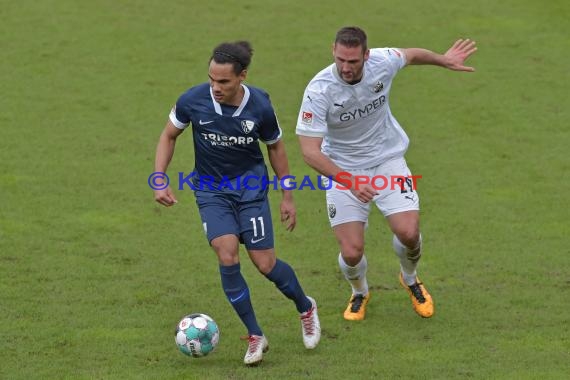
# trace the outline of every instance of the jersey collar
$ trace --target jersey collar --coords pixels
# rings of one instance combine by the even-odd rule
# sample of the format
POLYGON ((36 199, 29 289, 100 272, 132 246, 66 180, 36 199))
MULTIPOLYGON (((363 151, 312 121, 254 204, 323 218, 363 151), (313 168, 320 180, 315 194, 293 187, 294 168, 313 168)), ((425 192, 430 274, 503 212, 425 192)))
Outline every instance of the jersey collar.
MULTIPOLYGON (((244 95, 239 107, 236 109, 232 116, 233 117, 241 116, 240 115, 242 111, 245 107, 248 101, 250 96, 250 92, 247 86, 241 84, 244 90, 244 95)), ((212 89, 210 86, 210 93, 211 97, 214 107, 216 113, 220 115, 224 115, 222 113, 221 105, 215 100, 212 89)))

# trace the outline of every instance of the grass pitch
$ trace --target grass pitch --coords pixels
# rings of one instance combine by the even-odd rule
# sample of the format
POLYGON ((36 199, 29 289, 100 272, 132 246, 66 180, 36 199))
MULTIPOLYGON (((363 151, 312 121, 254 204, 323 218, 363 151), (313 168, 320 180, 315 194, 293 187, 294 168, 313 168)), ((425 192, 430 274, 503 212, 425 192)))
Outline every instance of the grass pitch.
MULTIPOLYGON (((202 2, 25 0, 14 2, 2 0, 0 4, 0 84, 0 332, 0 378, 138 379, 399 378, 437 379, 496 378, 558 379, 567 377, 570 358, 569 277, 569 110, 563 105, 568 93, 568 2, 557 0, 539 3, 529 1, 383 2, 278 1, 202 2), (303 347, 295 308, 242 257, 242 263, 259 319, 272 347, 261 367, 250 369, 241 365, 246 344, 237 338, 245 332, 221 291, 215 256, 206 244, 191 192, 178 192, 179 204, 167 210, 154 203, 146 181, 153 168, 154 150, 172 104, 184 89, 207 80, 207 62, 211 49, 222 40, 250 39, 255 51, 248 82, 269 91, 285 134, 292 172, 298 176, 316 174, 302 162, 294 131, 303 89, 312 76, 331 61, 331 42, 338 27, 351 24, 362 26, 369 34, 369 46, 425 47, 442 53, 458 37, 475 38, 480 49, 469 62, 478 70, 475 74, 455 73, 432 67, 408 67, 395 79, 391 99, 392 110, 412 139, 407 161, 419 181, 425 249, 419 273, 436 300, 436 315, 431 320, 418 319, 397 280, 398 263, 390 247, 390 234, 379 212, 373 214, 366 237, 372 298, 366 321, 352 324, 341 319, 350 292, 336 265, 337 247, 327 221, 323 193, 305 190, 295 194, 300 224, 292 235, 276 224, 278 255, 294 266, 307 293, 317 298, 324 336, 318 349, 308 353, 303 347), (215 354, 195 361, 177 352, 173 338, 174 326, 182 315, 199 311, 212 315, 221 327, 221 342, 215 354)), ((181 136, 170 173, 193 169, 192 138, 181 136)), ((280 195, 274 192, 271 203, 276 207, 280 195)))

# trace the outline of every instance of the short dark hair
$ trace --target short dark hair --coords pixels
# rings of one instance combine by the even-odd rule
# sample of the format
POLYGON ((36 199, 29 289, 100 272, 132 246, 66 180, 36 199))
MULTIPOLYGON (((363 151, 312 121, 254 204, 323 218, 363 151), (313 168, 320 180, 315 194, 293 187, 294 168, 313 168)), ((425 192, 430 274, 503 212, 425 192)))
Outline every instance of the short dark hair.
POLYGON ((232 43, 225 42, 215 47, 210 58, 209 63, 213 60, 217 63, 221 64, 228 63, 232 63, 234 72, 237 75, 248 68, 253 54, 253 50, 250 43, 247 41, 237 41, 232 43))
POLYGON ((350 26, 348 27, 344 27, 339 30, 336 35, 335 41, 335 45, 338 44, 348 47, 355 47, 362 46, 363 51, 367 51, 367 37, 365 32, 361 28, 354 26, 350 26))

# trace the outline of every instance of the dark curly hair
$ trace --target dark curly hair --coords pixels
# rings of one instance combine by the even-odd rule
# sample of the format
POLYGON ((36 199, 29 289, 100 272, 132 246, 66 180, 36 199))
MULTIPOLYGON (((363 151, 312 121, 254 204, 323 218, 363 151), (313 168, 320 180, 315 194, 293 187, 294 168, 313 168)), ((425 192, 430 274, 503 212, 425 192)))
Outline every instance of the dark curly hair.
POLYGON ((250 43, 247 41, 238 41, 231 43, 225 42, 215 47, 210 58, 209 62, 213 61, 220 64, 231 63, 233 66, 234 73, 237 75, 248 68, 253 54, 253 50, 250 43))

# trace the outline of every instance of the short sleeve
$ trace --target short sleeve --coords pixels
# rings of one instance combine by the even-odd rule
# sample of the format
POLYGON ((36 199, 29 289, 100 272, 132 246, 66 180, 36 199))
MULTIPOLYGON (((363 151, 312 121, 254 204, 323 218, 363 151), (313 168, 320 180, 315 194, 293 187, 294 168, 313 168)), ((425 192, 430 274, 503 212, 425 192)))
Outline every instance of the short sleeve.
POLYGON ((275 143, 281 139, 282 135, 282 131, 279 125, 275 112, 274 111, 264 116, 263 123, 260 129, 260 136, 259 140, 267 145, 271 145, 275 143))
POLYGON ((260 126, 259 135, 259 139, 263 144, 271 145, 275 143, 281 139, 282 135, 282 131, 279 124, 276 114, 267 93, 263 93, 267 100, 267 104, 263 108, 262 121, 260 126))
POLYGON ((169 117, 170 120, 176 128, 181 129, 185 129, 189 125, 191 120, 190 113, 187 109, 184 95, 179 98, 177 102, 173 107, 170 112, 169 117))
POLYGON ((398 71, 405 67, 407 62, 404 52, 398 48, 393 48, 383 48, 371 49, 371 58, 374 60, 383 61, 384 63, 389 69, 392 76, 396 75, 398 71))
POLYGON ((307 87, 303 96, 303 99, 298 117, 296 129, 296 134, 299 135, 311 137, 324 137, 327 133, 328 130, 326 120, 327 111, 326 100, 324 96, 321 92, 314 91, 307 87))

